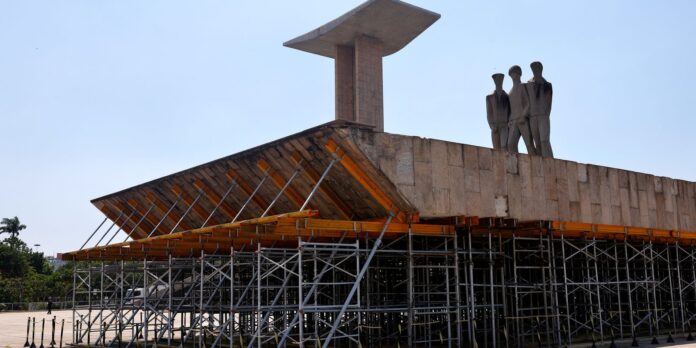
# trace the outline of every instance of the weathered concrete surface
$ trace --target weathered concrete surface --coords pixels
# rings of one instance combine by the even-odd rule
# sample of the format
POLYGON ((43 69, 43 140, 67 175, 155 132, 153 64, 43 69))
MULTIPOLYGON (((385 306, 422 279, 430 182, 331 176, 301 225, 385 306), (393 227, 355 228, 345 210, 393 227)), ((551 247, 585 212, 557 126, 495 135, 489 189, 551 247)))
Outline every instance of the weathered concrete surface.
MULTIPOLYGON (((139 207, 147 207, 158 201, 164 208, 151 211, 152 226, 143 223, 134 231, 131 223, 119 226, 136 239, 152 234, 168 234, 181 217, 186 215, 180 225, 201 226, 217 200, 200 200, 197 205, 204 213, 186 214, 187 205, 173 205, 177 200, 176 186, 192 201, 197 194, 197 185, 206 188, 218 197, 223 196, 230 186, 228 175, 232 171, 252 189, 262 181, 263 171, 258 163, 265 160, 281 177, 290 178, 297 167, 295 155, 307 162, 307 171, 322 173, 333 158, 326 145, 331 140, 354 161, 392 203, 394 208, 406 213, 419 212, 422 217, 440 217, 466 215, 483 217, 506 216, 524 220, 555 220, 696 231, 696 183, 628 171, 524 154, 517 154, 457 143, 373 131, 371 127, 340 121, 333 121, 314 128, 102 197, 92 200, 93 204, 112 220, 118 220, 119 211, 127 215, 139 207)), ((309 205, 327 219, 368 220, 386 216, 390 208, 383 205, 343 166, 337 163, 328 174, 320 191, 312 199, 309 205)), ((279 191, 277 184, 260 185, 256 196, 261 200, 247 207, 240 219, 250 219, 260 216, 279 191)), ((231 221, 248 198, 248 192, 237 187, 229 195, 224 206, 216 216, 216 223, 231 221)), ((316 181, 306 174, 293 179, 292 187, 301 197, 308 197, 316 181)), ((296 212, 300 205, 282 195, 273 206, 274 213, 296 212)))
POLYGON ((285 46, 335 59, 335 92, 336 119, 372 126, 376 131, 384 131, 383 80, 382 57, 397 52, 439 19, 440 15, 397 0, 369 0, 340 17, 306 34, 284 43, 285 46))
POLYGON ((354 82, 355 90, 355 122, 372 126, 379 131, 384 131, 384 125, 383 88, 382 60, 381 53, 384 46, 382 42, 367 36, 359 36, 355 42, 355 78, 354 82))
POLYGON ((350 46, 336 46, 335 69, 335 120, 355 121, 355 48, 350 46))
POLYGON ((369 0, 338 18, 318 28, 296 38, 285 42, 284 46, 332 58, 336 56, 335 46, 353 46, 356 36, 367 35, 384 43, 383 56, 392 54, 400 50, 419 35, 440 18, 439 14, 396 0, 369 0))
POLYGON ((402 195, 419 210, 422 217, 437 217, 463 215, 486 217, 493 216, 505 216, 526 220, 556 220, 680 230, 696 230, 696 183, 623 170, 537 156, 518 154, 451 142, 355 129, 348 129, 355 141, 368 158, 395 184, 402 195))

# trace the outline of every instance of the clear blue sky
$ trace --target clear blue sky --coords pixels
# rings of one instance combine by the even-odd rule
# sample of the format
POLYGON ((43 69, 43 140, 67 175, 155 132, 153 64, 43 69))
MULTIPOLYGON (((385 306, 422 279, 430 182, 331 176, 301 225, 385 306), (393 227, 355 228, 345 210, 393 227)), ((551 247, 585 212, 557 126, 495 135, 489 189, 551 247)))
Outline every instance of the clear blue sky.
MULTIPOLYGON (((88 200, 321 124, 333 119, 333 60, 282 47, 283 42, 319 26, 357 5, 360 1, 297 0, 293 1, 0 1, 0 154, 4 162, 0 171, 0 217, 18 216, 29 227, 22 235, 30 244, 41 243, 40 250, 52 253, 77 249, 102 217, 88 200)), ((556 157, 696 181, 694 87, 696 76, 696 1, 615 0, 611 1, 411 1, 415 4, 443 14, 441 20, 403 50, 384 60, 385 128, 388 132, 423 136, 485 146, 491 145, 483 97, 494 88, 490 76, 519 63, 526 81, 531 75, 528 64, 535 59, 544 62, 546 78, 553 83, 552 141, 556 157)))

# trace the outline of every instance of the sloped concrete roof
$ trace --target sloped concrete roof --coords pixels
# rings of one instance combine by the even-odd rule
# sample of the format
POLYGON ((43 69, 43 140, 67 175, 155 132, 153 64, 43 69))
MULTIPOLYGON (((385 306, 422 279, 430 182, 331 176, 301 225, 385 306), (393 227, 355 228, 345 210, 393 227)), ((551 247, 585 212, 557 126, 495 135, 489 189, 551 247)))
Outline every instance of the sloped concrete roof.
MULTIPOLYGON (((200 227, 232 184, 233 176, 238 182, 218 209, 208 225, 232 221, 250 195, 263 179, 264 169, 258 165, 263 160, 280 180, 289 180, 298 167, 296 159, 301 159, 304 169, 295 177, 287 190, 295 191, 296 201, 292 196, 280 195, 267 215, 279 214, 298 211, 300 207, 297 202, 309 196, 317 177, 321 175, 335 156, 325 146, 330 142, 335 143, 371 180, 375 187, 386 195, 400 212, 408 213, 417 211, 397 190, 395 185, 361 152, 351 136, 350 129, 363 129, 369 132, 371 127, 343 121, 333 121, 287 137, 114 193, 92 200, 96 207, 135 239, 143 238, 150 234, 154 236, 168 234, 180 219, 178 230, 200 227), (133 226, 154 203, 154 208, 134 231, 133 226), (123 223, 124 217, 117 219, 121 210, 126 216, 136 211, 130 221, 123 223), (194 208, 187 212, 188 208, 201 191, 201 187, 205 189, 201 198, 196 201, 194 208), (310 171, 314 173, 314 180, 306 174, 310 171), (239 183, 247 185, 245 191, 239 183)), ((365 220, 387 216, 389 211, 375 200, 364 184, 357 181, 342 164, 336 163, 328 173, 319 191, 312 197, 308 207, 319 211, 322 218, 350 220, 365 220)), ((241 214, 238 219, 250 219, 260 217, 282 189, 270 179, 264 182, 241 214)))

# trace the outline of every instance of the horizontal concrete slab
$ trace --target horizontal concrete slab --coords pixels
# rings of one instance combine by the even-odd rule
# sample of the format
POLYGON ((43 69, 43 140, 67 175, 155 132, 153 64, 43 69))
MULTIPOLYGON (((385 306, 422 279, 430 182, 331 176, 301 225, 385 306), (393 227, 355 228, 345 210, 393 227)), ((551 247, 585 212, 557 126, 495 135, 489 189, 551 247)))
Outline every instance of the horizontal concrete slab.
POLYGON ((384 44, 383 57, 392 54, 400 50, 440 18, 439 14, 396 0, 371 0, 364 3, 340 17, 306 34, 285 42, 284 46, 328 57, 335 58, 335 45, 342 45, 353 46, 354 39, 358 36, 365 35, 378 39, 384 44))

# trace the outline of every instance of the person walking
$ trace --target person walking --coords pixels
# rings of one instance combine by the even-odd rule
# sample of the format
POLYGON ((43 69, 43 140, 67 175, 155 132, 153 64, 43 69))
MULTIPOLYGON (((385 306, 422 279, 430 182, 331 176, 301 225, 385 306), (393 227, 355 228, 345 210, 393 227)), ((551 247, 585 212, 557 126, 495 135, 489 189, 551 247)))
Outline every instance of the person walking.
POLYGON ((53 305, 52 298, 50 297, 48 297, 47 310, 47 314, 52 314, 52 309, 53 305))

